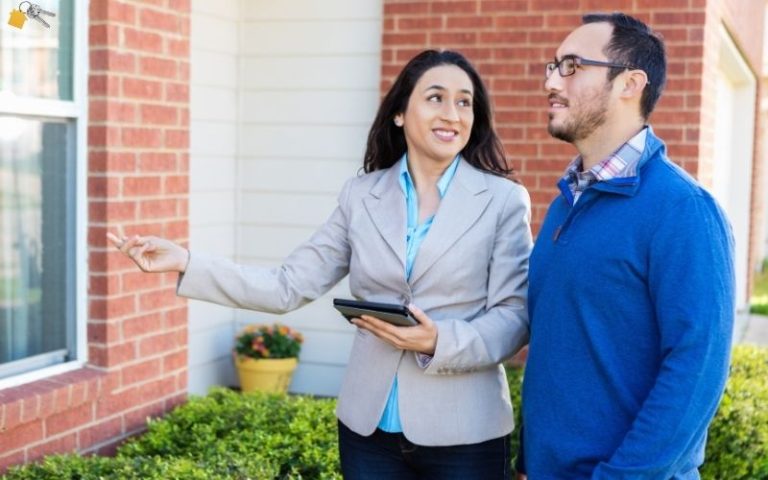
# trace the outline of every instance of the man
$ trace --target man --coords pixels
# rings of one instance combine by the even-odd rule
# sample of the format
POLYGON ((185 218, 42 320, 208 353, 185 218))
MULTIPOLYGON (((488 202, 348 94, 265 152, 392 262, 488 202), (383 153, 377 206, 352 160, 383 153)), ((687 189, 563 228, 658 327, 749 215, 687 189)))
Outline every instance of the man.
POLYGON ((733 240, 728 222, 712 196, 667 158, 665 145, 646 123, 664 87, 666 64, 663 42, 645 24, 624 14, 585 15, 584 24, 567 36, 546 68, 550 135, 574 145, 579 154, 558 184, 561 192, 549 208, 529 263, 531 339, 523 389, 523 443, 521 465, 531 479, 699 479, 698 468, 703 461, 707 427, 716 410, 727 377, 734 308, 733 240))

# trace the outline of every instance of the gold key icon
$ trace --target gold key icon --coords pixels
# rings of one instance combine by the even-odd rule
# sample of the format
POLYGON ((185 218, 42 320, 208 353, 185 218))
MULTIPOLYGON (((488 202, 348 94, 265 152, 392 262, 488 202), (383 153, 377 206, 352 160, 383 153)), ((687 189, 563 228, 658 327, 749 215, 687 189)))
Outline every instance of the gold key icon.
POLYGON ((22 11, 17 9, 13 9, 10 13, 10 18, 9 16, 8 24, 19 29, 21 29, 27 19, 26 15, 22 11))

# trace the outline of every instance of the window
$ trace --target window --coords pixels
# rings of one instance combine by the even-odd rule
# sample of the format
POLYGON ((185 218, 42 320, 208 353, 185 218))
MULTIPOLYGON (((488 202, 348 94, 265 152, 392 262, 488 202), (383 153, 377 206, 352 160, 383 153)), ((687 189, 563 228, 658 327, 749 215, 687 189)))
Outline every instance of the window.
MULTIPOLYGON (((84 88, 76 65, 83 62, 76 52, 85 37, 77 32, 85 28, 85 20, 75 21, 75 6, 80 16, 88 17, 83 0, 58 0, 39 3, 57 14, 48 20, 52 28, 47 29, 36 21, 28 20, 20 31, 5 24, 0 31, 0 380, 82 358, 84 328, 77 323, 84 307, 76 299, 83 297, 84 272, 79 267, 85 255, 78 239, 83 238, 85 216, 81 214, 84 176, 84 88)), ((8 12, 19 5, 14 1, 0 0, 0 12, 8 12)))

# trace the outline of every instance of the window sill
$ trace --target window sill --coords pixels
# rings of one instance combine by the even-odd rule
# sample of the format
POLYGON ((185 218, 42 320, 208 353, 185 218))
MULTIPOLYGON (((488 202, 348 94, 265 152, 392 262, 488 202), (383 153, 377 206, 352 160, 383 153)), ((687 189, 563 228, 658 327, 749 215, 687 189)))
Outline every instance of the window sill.
POLYGON ((104 390, 107 376, 106 372, 87 367, 81 367, 71 371, 9 388, 0 389, 0 433, 8 431, 19 425, 48 417, 54 414, 68 410, 84 403, 96 401, 104 390))

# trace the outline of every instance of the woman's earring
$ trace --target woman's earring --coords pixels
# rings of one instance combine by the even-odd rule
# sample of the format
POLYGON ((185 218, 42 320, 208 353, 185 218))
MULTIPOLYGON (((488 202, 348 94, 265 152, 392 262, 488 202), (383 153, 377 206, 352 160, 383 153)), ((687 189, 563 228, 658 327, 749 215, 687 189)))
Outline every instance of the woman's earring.
POLYGON ((398 127, 402 127, 403 125, 403 120, 399 118, 395 118, 394 120, 394 124, 398 127))

